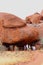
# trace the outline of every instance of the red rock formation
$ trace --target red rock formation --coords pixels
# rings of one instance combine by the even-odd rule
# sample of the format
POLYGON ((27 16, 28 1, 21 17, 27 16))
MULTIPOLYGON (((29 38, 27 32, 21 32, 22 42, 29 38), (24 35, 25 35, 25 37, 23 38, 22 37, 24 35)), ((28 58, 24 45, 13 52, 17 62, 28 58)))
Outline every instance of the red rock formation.
POLYGON ((36 13, 30 16, 27 16, 26 18, 26 22, 29 23, 35 24, 40 23, 42 22, 43 16, 38 13, 36 13))
POLYGON ((37 30, 34 30, 37 28, 35 28, 31 26, 32 27, 28 26, 26 26, 22 28, 12 29, 5 29, 4 27, 4 42, 11 43, 18 42, 19 41, 23 41, 23 40, 27 42, 27 41, 30 42, 34 41, 38 39, 38 34, 37 30))
POLYGON ((29 25, 26 25, 26 24, 23 20, 16 16, 11 14, 4 13, 0 13, 0 39, 2 42, 9 43, 11 44, 16 42, 23 41, 29 42, 29 43, 34 41, 38 39, 38 33, 37 29, 33 26, 29 25))
POLYGON ((43 37, 43 23, 39 23, 41 24, 38 24, 37 28, 39 33, 39 36, 42 37, 43 37))
POLYGON ((40 14, 43 16, 43 9, 40 14))

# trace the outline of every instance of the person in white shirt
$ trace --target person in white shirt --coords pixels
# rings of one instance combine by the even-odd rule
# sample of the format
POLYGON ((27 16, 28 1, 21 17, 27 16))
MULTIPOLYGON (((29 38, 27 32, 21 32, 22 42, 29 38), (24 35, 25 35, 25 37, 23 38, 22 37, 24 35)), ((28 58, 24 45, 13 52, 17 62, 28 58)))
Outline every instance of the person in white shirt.
POLYGON ((36 47, 34 46, 32 46, 32 50, 36 50, 36 47))
POLYGON ((26 48, 28 51, 28 44, 26 44, 26 48))

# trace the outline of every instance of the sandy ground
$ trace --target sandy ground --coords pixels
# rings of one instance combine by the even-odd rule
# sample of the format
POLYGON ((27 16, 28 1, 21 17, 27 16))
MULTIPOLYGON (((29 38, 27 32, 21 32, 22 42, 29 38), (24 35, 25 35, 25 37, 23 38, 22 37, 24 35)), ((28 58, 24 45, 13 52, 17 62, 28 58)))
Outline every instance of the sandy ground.
POLYGON ((11 51, 13 52, 7 51, 0 52, 0 65, 43 65, 43 50, 39 50, 41 51, 38 50, 36 51, 17 51, 15 52, 11 51))

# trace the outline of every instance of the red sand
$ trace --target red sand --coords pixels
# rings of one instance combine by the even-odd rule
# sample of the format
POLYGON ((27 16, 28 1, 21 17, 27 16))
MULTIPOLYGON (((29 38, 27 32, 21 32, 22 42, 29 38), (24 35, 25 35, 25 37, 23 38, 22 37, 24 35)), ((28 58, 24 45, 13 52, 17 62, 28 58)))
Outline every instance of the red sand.
POLYGON ((43 65, 43 52, 42 51, 38 52, 36 50, 36 52, 33 57, 33 58, 34 59, 29 62, 18 63, 17 65, 43 65))

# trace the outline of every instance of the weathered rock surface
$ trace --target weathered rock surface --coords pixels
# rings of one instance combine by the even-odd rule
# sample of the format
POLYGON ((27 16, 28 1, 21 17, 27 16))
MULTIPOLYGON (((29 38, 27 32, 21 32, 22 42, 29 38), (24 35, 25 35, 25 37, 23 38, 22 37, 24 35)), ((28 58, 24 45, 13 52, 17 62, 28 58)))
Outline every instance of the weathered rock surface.
POLYGON ((0 13, 0 39, 1 41, 7 43, 11 43, 9 44, 21 41, 25 41, 28 42, 26 41, 30 42, 34 41, 38 39, 38 32, 34 26, 28 25, 25 23, 25 21, 14 15, 5 13, 0 13))
POLYGON ((42 19, 43 21, 43 16, 42 15, 38 13, 34 13, 34 14, 26 17, 26 22, 28 23, 37 24, 43 22, 42 19))

